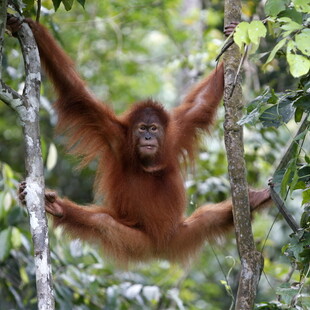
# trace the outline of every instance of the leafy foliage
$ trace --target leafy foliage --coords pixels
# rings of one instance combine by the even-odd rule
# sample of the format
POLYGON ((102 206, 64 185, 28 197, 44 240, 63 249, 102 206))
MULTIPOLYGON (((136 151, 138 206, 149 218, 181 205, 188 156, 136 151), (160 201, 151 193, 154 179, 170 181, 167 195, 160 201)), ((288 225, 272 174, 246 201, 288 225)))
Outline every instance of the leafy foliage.
POLYGON ((309 20, 306 18, 310 11, 310 7, 307 1, 300 0, 292 1, 267 0, 265 10, 267 15, 269 15, 268 22, 273 24, 273 31, 278 31, 277 35, 279 41, 270 54, 265 64, 271 63, 278 51, 286 46, 286 56, 292 76, 299 77, 308 73, 310 69, 310 62, 309 58, 310 54, 309 45, 310 33, 310 29, 308 28, 309 20))

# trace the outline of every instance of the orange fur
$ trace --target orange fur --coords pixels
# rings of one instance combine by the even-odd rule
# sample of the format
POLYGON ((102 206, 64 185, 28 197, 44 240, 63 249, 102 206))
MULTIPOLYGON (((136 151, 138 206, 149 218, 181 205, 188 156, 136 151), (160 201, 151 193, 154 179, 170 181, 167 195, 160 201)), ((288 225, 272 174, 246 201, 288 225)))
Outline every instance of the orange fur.
MULTIPOLYGON (((54 215, 55 226, 62 226, 72 237, 101 243, 106 254, 121 264, 148 260, 154 258, 166 258, 173 261, 186 262, 200 249, 205 240, 216 237, 224 233, 233 225, 231 200, 219 204, 203 206, 187 219, 184 218, 186 203, 185 191, 179 165, 180 156, 186 154, 193 161, 196 145, 197 129, 208 130, 214 119, 218 105, 223 95, 223 64, 219 65, 211 74, 193 89, 185 99, 183 104, 176 108, 169 114, 157 103, 149 100, 136 104, 124 115, 116 116, 111 109, 94 98, 75 70, 72 62, 44 27, 30 20, 27 20, 33 31, 38 45, 43 65, 54 85, 58 96, 55 106, 59 116, 59 129, 65 131, 68 137, 68 148, 75 154, 84 158, 84 165, 97 156, 99 163, 96 182, 96 194, 104 195, 105 205, 85 207, 79 206, 68 200, 57 197, 52 201, 46 201, 46 211, 54 215), (135 152, 136 146, 132 139, 133 128, 137 121, 139 115, 147 109, 152 110, 159 118, 165 134, 160 140, 161 144, 157 158, 161 168, 153 172, 144 171, 135 152)), ((251 201, 253 209, 270 199, 269 193, 263 192, 251 201)))

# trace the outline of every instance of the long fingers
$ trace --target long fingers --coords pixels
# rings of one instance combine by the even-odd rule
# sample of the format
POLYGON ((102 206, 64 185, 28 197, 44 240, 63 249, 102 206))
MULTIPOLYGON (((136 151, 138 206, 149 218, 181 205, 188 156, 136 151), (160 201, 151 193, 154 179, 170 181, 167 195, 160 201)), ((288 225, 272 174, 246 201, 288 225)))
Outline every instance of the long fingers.
POLYGON ((19 200, 23 206, 24 205, 26 204, 26 197, 27 193, 26 188, 26 182, 24 181, 22 181, 19 186, 18 191, 18 196, 19 200))
POLYGON ((46 202, 53 203, 56 201, 57 195, 55 192, 49 192, 45 193, 45 198, 46 202))
MULTIPOLYGON (((59 217, 63 216, 62 208, 56 200, 57 200, 57 194, 54 192, 49 192, 45 193, 45 208, 47 212, 55 216, 59 217)), ((22 181, 19 186, 18 191, 18 197, 21 204, 25 206, 26 204, 26 200, 27 192, 26 187, 27 189, 27 185, 26 181, 22 181)))
POLYGON ((231 22, 230 24, 224 27, 224 33, 227 37, 228 36, 235 31, 236 26, 240 23, 236 22, 231 22))
POLYGON ((59 218, 63 217, 63 209, 61 205, 57 202, 49 203, 51 202, 46 201, 45 206, 45 210, 50 214, 56 217, 60 217, 59 218))
POLYGON ((12 35, 16 34, 20 29, 23 22, 23 20, 19 19, 20 18, 13 16, 15 15, 7 14, 7 21, 6 26, 8 30, 12 33, 12 35))
POLYGON ((252 210, 265 206, 265 204, 269 202, 271 203, 272 201, 269 188, 265 188, 267 189, 257 190, 255 190, 249 189, 249 202, 252 210))

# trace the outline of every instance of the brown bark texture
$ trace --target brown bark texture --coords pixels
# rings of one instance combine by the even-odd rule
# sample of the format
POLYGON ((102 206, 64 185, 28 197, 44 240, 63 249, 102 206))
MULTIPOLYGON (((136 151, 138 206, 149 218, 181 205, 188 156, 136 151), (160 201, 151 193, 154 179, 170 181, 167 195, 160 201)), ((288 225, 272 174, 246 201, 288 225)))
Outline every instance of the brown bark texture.
MULTIPOLYGON (((224 138, 227 155, 229 178, 231 186, 233 205, 234 224, 238 249, 241 260, 241 271, 235 309, 242 310, 253 309, 257 287, 263 267, 263 259, 262 254, 256 251, 252 232, 250 208, 248 194, 248 187, 246 179, 246 170, 244 156, 243 133, 243 128, 238 123, 242 115, 243 103, 240 74, 235 85, 234 83, 241 57, 239 49, 234 43, 224 55, 225 71, 225 85, 224 96, 225 118, 224 126, 225 134, 224 138)), ((237 0, 225 0, 225 27, 232 22, 240 22, 241 18, 241 1, 237 0)))

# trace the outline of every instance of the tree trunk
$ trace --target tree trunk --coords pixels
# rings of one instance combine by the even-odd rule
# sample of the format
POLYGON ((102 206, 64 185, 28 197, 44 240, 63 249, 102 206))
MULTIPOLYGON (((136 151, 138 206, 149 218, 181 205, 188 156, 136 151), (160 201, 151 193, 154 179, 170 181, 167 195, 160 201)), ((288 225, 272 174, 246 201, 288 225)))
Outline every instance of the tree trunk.
MULTIPOLYGON (((256 251, 254 243, 251 225, 251 218, 248 194, 248 186, 246 180, 246 170, 244 158, 243 133, 243 129, 237 122, 241 119, 243 106, 242 99, 242 91, 239 77, 235 86, 234 83, 236 74, 241 57, 240 52, 237 46, 233 44, 224 55, 225 69, 225 88, 224 95, 225 117, 224 129, 225 131, 225 143, 228 161, 228 170, 232 193, 234 221, 237 243, 242 267, 236 301, 235 309, 241 310, 252 309, 254 305, 257 287, 263 267, 263 259, 261 253, 256 251)), ((235 22, 240 22, 241 14, 241 4, 240 0, 225 0, 225 25, 235 22)))
MULTIPOLYGON (((49 246, 47 221, 45 213, 43 163, 41 151, 39 128, 39 111, 40 89, 40 62, 38 50, 31 30, 27 24, 23 23, 21 28, 18 32, 18 37, 23 54, 26 78, 25 79, 25 85, 22 96, 0 80, 0 99, 17 112, 20 119, 23 130, 25 143, 25 158, 26 180, 27 185, 26 206, 29 213, 30 226, 34 247, 34 257, 36 269, 36 279, 38 306, 38 310, 54 310, 54 305, 49 246)), ((0 43, 3 43, 3 36, 6 18, 6 13, 7 1, 0 1, 1 8, 1 18, 5 19, 0 22, 0 35, 1 33, 0 43)), ((0 46, 0 51, 2 51, 2 46, 0 46)))

